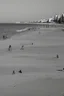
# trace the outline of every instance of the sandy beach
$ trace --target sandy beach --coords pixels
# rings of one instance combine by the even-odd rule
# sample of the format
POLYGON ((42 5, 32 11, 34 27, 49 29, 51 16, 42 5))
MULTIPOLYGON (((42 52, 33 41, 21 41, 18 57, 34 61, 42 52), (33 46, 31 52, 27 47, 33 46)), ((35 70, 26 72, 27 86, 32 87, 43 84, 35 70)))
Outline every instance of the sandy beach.
POLYGON ((5 40, 1 40, 0 43, 0 96, 63 96, 64 92, 64 72, 62 72, 56 70, 61 69, 64 67, 64 33, 61 29, 61 28, 56 27, 58 28, 42 28, 34 30, 31 30, 28 32, 21 33, 17 35, 17 34, 13 36, 9 39, 5 40), (11 44, 12 46, 12 51, 9 52, 8 50, 8 46, 11 44), (24 46, 24 50, 20 50, 20 49, 23 44, 24 46), (17 72, 21 69, 22 70, 22 74, 21 74, 17 72), (12 74, 13 70, 15 70, 15 74, 13 76, 12 74), (56 58, 57 53, 59 56, 59 58, 56 58), (33 42, 33 46, 32 44, 33 42))

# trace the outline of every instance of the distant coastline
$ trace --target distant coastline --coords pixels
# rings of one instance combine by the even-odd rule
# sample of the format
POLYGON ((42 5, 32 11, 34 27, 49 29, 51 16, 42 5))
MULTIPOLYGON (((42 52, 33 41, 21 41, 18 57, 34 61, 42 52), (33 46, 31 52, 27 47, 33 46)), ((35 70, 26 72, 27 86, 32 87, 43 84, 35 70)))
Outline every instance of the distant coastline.
POLYGON ((17 26, 27 25, 40 26, 48 28, 49 27, 62 27, 63 29, 64 25, 64 24, 52 23, 0 23, 0 27, 1 25, 5 26, 9 26, 12 25, 10 26, 16 25, 14 26, 18 25, 17 26))

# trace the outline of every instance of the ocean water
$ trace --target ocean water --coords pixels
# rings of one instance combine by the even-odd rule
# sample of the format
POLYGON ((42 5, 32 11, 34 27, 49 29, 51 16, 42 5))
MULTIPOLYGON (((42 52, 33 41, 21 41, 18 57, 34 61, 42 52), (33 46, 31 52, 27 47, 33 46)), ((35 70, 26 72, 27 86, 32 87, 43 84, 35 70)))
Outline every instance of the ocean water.
POLYGON ((8 37, 12 37, 11 36, 16 34, 18 29, 19 30, 21 31, 19 32, 24 31, 25 31, 29 28, 34 28, 38 26, 43 26, 41 25, 37 24, 39 25, 35 24, 0 24, 0 39, 2 39, 2 37, 4 34, 8 36, 8 37))
POLYGON ((43 28, 47 27, 45 28, 52 27, 64 27, 64 25, 52 24, 14 24, 6 23, 2 23, 4 24, 0 24, 0 38, 1 40, 3 35, 7 35, 9 38, 17 33, 18 35, 18 32, 23 32, 29 29, 30 28, 36 28, 39 27, 37 28, 43 27, 43 28))

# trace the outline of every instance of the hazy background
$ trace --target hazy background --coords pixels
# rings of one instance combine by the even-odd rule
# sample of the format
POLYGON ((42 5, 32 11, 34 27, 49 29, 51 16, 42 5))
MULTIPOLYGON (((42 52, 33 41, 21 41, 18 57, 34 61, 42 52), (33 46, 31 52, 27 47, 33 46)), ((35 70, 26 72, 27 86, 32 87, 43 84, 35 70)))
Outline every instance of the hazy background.
POLYGON ((63 13, 64 9, 64 0, 0 0, 0 22, 9 22, 24 21, 28 21, 37 20, 45 18, 48 18, 56 14, 60 14, 63 13))

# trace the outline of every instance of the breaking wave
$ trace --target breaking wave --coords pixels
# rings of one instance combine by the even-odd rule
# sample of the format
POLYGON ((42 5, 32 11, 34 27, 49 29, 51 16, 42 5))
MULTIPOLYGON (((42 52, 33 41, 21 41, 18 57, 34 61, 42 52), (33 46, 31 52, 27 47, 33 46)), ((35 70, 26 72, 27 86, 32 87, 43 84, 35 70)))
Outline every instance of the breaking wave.
POLYGON ((21 32, 26 31, 31 29, 31 26, 30 28, 26 28, 18 30, 15 31, 17 32, 21 32))

